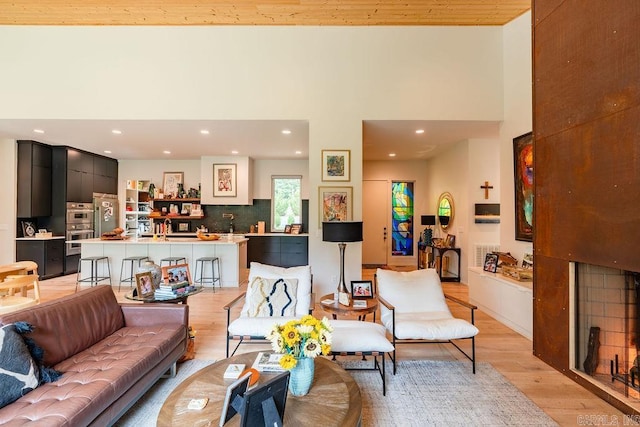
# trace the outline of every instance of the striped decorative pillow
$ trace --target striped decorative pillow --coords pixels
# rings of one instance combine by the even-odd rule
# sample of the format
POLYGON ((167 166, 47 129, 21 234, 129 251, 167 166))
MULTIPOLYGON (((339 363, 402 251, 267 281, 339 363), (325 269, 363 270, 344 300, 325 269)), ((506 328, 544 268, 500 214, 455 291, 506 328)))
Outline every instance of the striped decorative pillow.
POLYGON ((296 299, 298 280, 289 278, 267 279, 260 277, 255 277, 249 285, 247 293, 247 299, 243 315, 249 317, 295 316, 295 312, 297 300, 296 299))

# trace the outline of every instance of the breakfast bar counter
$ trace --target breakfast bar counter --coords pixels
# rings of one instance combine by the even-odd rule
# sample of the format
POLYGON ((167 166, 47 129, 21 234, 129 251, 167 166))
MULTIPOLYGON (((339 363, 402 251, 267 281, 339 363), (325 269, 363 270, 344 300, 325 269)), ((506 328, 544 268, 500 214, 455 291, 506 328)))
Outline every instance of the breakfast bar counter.
MULTIPOLYGON (((148 238, 135 238, 123 240, 103 240, 98 238, 76 241, 81 244, 81 257, 100 256, 108 256, 110 265, 112 284, 116 286, 119 282, 123 258, 134 256, 147 256, 155 263, 159 265, 162 258, 171 257, 185 257, 192 277, 192 281, 196 280, 195 273, 195 260, 202 257, 218 257, 220 261, 220 285, 224 287, 238 287, 241 280, 246 277, 247 253, 247 237, 236 235, 230 238, 224 235, 218 240, 201 240, 197 238, 171 238, 167 240, 148 238)), ((107 275, 106 267, 100 266, 99 275, 107 275)), ((82 278, 86 278, 89 274, 88 269, 83 266, 82 278)), ((128 264, 125 264, 125 275, 130 276, 128 264)), ((205 275, 210 276, 210 272, 208 269, 205 275)))

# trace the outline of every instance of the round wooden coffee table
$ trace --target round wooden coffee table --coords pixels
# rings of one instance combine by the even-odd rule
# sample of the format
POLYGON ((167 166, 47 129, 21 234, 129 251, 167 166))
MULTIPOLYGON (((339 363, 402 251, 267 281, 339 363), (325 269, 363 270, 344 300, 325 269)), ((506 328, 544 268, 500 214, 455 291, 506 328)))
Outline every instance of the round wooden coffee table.
POLYGON ((334 299, 333 294, 327 294, 322 297, 320 305, 324 311, 331 313, 334 319, 336 319, 337 315, 357 315, 359 320, 365 320, 367 314, 373 313, 373 320, 375 323, 376 317, 376 310, 378 309, 379 303, 378 298, 358 298, 354 301, 362 301, 366 302, 366 307, 357 308, 353 306, 353 298, 350 299, 350 306, 345 306, 335 301, 326 304, 324 301, 329 301, 334 299))
MULTIPOLYGON (((283 423, 286 426, 357 426, 361 425, 362 409, 362 401, 359 388, 351 376, 337 364, 322 356, 315 359, 315 375, 309 394, 299 397, 289 394, 287 398, 283 423)), ((168 397, 161 409, 156 426, 218 426, 227 388, 234 380, 224 379, 223 375, 229 363, 242 363, 250 368, 259 352, 251 352, 224 359, 198 371, 181 383, 168 397), (203 410, 188 410, 187 406, 190 400, 208 397, 209 401, 203 410)), ((240 417, 236 415, 224 426, 236 426, 240 424, 240 417)), ((262 372, 258 385, 274 375, 262 372)))

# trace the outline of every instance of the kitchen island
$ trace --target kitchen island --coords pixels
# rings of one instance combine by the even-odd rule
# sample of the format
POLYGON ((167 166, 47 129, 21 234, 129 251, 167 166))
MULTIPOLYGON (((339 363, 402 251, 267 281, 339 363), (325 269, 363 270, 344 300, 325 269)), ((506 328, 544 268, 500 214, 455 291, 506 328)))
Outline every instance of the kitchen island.
MULTIPOLYGON (((160 238, 156 240, 152 238, 134 238, 123 240, 102 240, 98 238, 81 240, 81 257, 98 256, 108 256, 110 261, 112 285, 118 285, 121 271, 122 259, 131 256, 146 256, 159 266, 161 258, 181 256, 186 258, 193 281, 195 281, 195 260, 202 257, 218 257, 220 261, 220 286, 227 287, 238 287, 246 277, 247 255, 247 244, 248 240, 245 236, 234 235, 231 239, 223 235, 220 240, 206 241, 195 238, 171 238, 165 241, 160 238)), ((90 270, 88 263, 84 264, 81 278, 88 277, 90 270)), ((99 275, 107 275, 106 267, 100 267, 99 275)), ((125 275, 129 275, 129 264, 125 262, 125 275)), ((205 272, 206 277, 211 275, 208 267, 205 272)), ((210 282, 204 286, 211 286, 210 282)), ((134 270, 138 266, 134 265, 134 270)))

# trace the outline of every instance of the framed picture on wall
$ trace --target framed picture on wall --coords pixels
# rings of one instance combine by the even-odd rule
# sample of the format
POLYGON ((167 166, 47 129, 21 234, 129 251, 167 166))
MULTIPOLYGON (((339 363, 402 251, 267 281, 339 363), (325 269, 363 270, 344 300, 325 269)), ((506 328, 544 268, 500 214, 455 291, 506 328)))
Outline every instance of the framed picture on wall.
POLYGON ((173 198, 177 196, 178 190, 178 184, 182 184, 184 179, 184 172, 163 172, 163 189, 164 197, 173 198))
POLYGON ((352 218, 352 187, 319 187, 319 204, 320 210, 319 219, 319 227, 322 227, 322 222, 331 221, 350 221, 352 218))
POLYGON ((534 195, 533 190, 534 170, 533 143, 532 132, 513 138, 514 164, 515 211, 515 240, 533 242, 533 211, 534 195))
POLYGON ((237 164, 213 164, 213 197, 237 197, 237 164))
POLYGON ((350 150, 322 150, 322 181, 350 181, 350 150))

